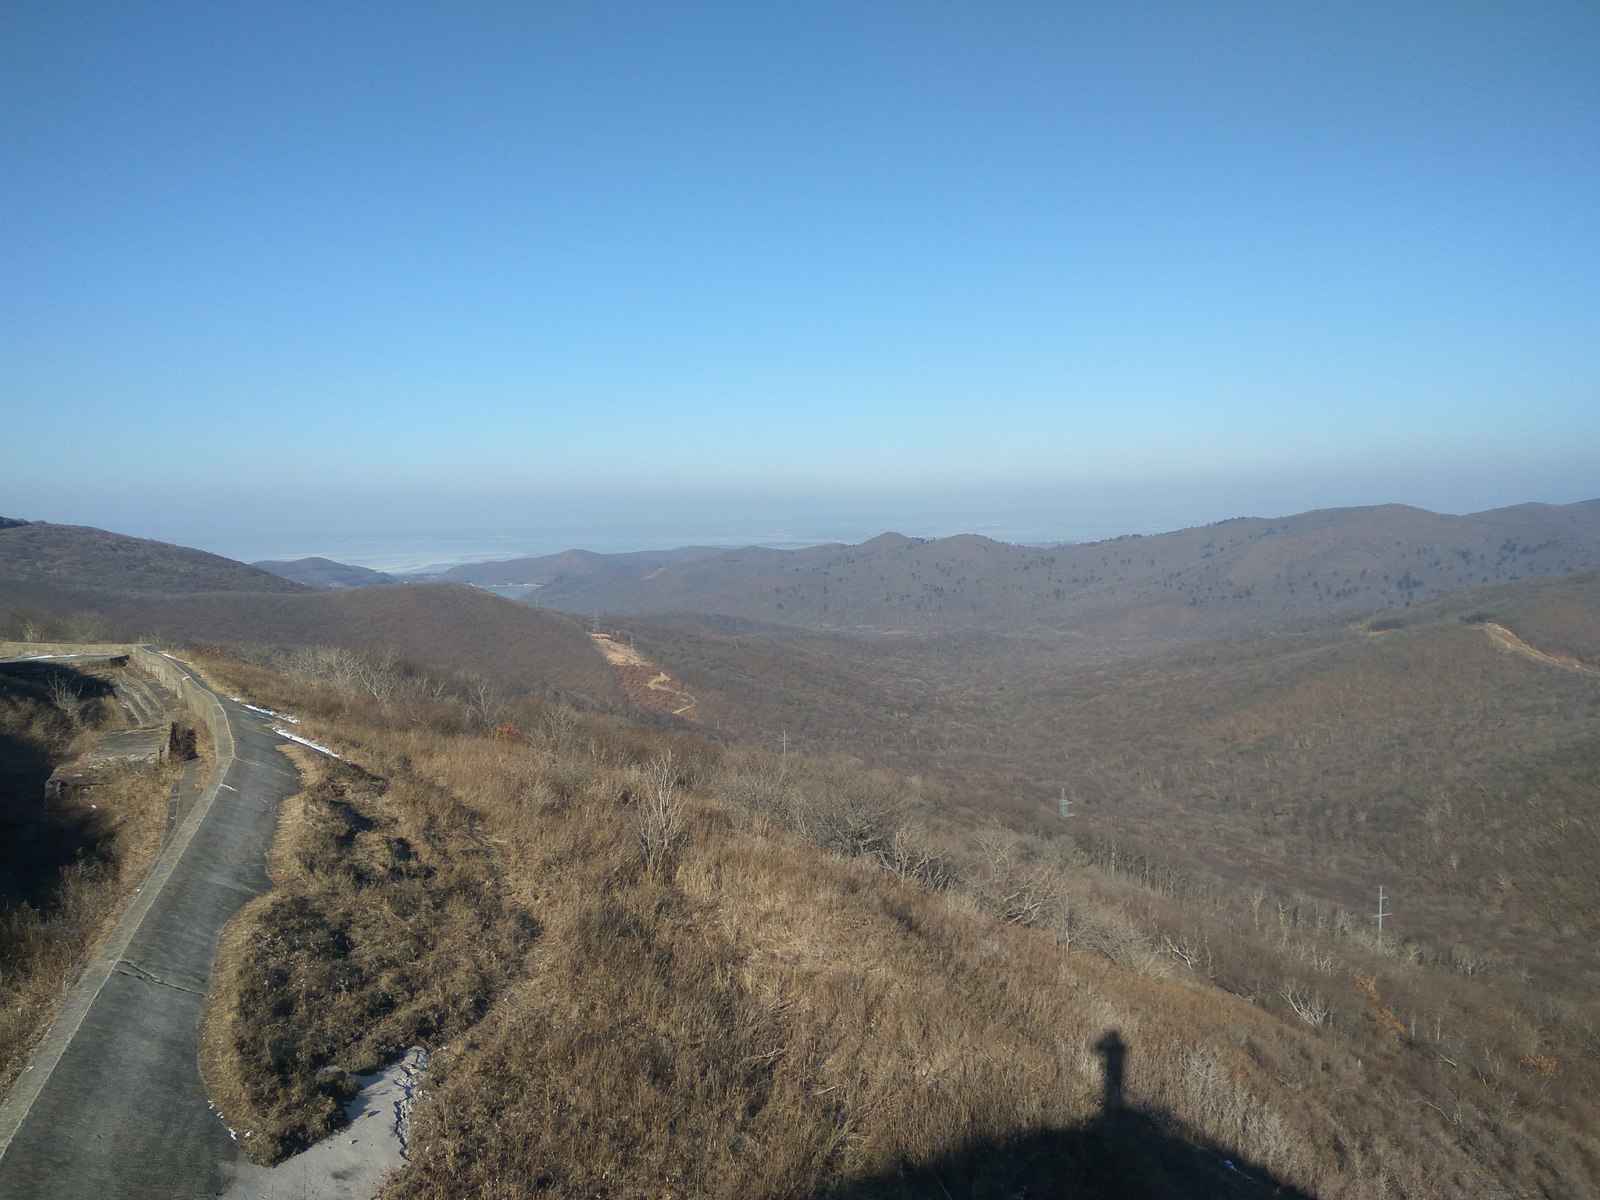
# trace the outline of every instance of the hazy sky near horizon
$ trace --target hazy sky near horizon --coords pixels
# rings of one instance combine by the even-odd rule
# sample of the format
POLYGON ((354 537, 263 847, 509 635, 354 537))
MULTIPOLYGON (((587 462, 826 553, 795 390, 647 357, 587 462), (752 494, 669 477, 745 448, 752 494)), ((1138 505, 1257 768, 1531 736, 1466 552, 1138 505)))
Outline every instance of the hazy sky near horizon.
POLYGON ((350 533, 467 528, 801 530, 841 519, 916 533, 1074 521, 1107 534, 1338 504, 1402 501, 1448 511, 1600 495, 1600 14, 1595 3, 712 3, 88 3, 0 7, 0 409, 8 443, 0 512, 205 544, 252 529, 350 533))

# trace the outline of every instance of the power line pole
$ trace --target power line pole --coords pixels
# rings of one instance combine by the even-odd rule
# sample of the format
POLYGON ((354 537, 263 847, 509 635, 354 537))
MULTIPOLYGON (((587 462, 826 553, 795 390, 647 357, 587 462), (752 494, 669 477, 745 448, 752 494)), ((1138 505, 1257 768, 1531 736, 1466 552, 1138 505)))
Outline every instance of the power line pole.
POLYGON ((1380 884, 1378 906, 1376 917, 1378 944, 1382 944, 1384 918, 1391 913, 1386 906, 1387 899, 1384 886, 1380 884))
POLYGON ((781 751, 782 755, 786 756, 788 739, 786 729, 782 731, 781 742, 781 751))
POLYGON ((1071 811, 1072 800, 1069 796, 1067 787, 1063 786, 1060 793, 1059 806, 1060 817, 1063 821, 1070 819, 1074 815, 1071 811))

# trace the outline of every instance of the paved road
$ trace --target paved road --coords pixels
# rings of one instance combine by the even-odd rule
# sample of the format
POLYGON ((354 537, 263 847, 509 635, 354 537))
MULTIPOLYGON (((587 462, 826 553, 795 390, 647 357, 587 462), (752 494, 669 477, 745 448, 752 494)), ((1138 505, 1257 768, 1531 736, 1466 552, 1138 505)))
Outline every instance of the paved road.
POLYGON ((222 927, 241 905, 267 888, 266 859, 280 801, 299 789, 298 776, 276 747, 281 741, 261 718, 223 697, 222 704, 234 741, 231 759, 220 746, 218 767, 206 790, 164 851, 135 901, 90 967, 0 1112, 0 1198, 6 1200, 206 1197, 225 1192, 245 1160, 206 1101, 197 1068, 197 1029, 214 953, 222 927))

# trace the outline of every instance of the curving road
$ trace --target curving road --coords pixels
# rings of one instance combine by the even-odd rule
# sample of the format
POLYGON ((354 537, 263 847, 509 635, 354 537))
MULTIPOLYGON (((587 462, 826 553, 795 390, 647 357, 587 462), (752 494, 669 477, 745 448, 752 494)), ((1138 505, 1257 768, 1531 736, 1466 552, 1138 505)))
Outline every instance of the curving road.
POLYGON ((246 1161, 205 1098, 197 1067, 197 1030, 218 938, 225 923, 245 902, 267 889, 266 860, 280 802, 299 789, 299 779, 265 720, 224 697, 217 697, 225 720, 217 738, 217 763, 204 791, 162 853, 134 902, 85 971, 43 1042, 0 1110, 0 1196, 3 1200, 207 1197, 226 1191, 246 1161))

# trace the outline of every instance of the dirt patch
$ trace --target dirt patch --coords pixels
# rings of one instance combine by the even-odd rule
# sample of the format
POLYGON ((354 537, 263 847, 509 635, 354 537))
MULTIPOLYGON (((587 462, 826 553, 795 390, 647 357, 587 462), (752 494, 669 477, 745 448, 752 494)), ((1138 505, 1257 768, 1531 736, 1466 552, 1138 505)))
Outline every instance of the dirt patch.
POLYGON ((1541 650, 1524 640, 1505 626, 1495 622, 1487 621, 1478 624, 1499 646, 1530 660, 1593 676, 1600 676, 1600 667, 1572 656, 1551 653, 1541 650))
POLYGON ((666 672, 631 645, 622 645, 610 633, 592 632, 588 636, 614 671, 630 703, 650 711, 669 714, 698 724, 695 698, 666 672))

